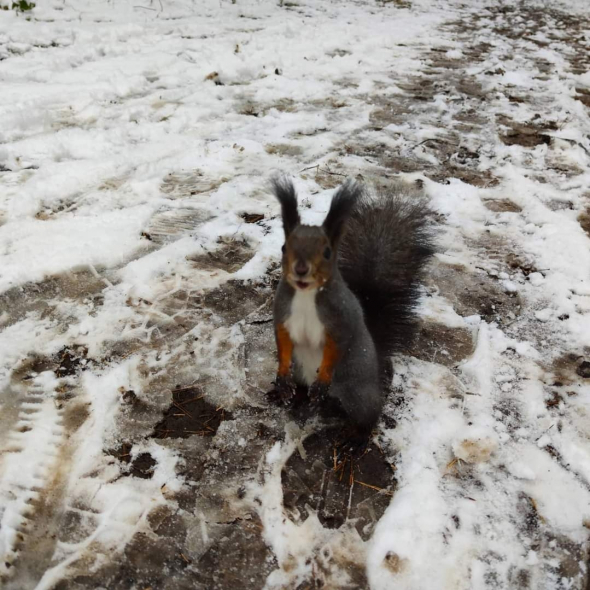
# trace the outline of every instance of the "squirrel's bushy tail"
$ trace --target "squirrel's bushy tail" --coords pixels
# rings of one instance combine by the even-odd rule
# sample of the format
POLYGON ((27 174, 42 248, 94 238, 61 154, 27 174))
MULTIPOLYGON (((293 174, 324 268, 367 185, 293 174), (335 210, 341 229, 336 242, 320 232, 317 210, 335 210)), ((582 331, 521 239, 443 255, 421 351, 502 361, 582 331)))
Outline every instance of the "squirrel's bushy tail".
POLYGON ((420 293, 420 278, 426 264, 434 252, 433 235, 429 219, 431 213, 420 191, 404 183, 397 183, 375 195, 365 194, 357 200, 354 210, 348 220, 346 232, 339 246, 339 267, 343 277, 349 287, 358 298, 364 311, 366 323, 375 343, 382 364, 390 354, 404 350, 411 343, 416 327, 416 307, 420 293))

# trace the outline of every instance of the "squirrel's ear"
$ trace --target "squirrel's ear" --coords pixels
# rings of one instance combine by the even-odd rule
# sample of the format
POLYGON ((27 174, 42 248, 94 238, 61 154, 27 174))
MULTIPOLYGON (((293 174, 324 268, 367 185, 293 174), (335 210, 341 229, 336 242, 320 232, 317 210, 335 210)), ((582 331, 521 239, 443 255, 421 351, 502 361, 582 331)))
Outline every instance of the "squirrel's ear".
POLYGON ((284 177, 276 177, 271 180, 272 190, 281 205, 283 224, 286 237, 300 224, 300 217, 298 211, 298 205, 296 192, 292 182, 288 179, 284 177))
POLYGON ((337 242, 343 233, 346 222, 357 200, 362 195, 362 186, 353 180, 348 180, 337 190, 332 199, 329 211, 323 225, 324 230, 332 243, 337 242))

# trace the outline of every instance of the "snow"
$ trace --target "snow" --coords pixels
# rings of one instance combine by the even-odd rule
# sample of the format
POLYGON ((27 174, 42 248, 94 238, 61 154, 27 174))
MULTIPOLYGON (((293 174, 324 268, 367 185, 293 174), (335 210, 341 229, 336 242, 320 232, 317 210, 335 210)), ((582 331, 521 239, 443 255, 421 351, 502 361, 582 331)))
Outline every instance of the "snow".
POLYGON ((116 266, 143 249, 140 231, 152 212, 143 208, 132 208, 85 217, 78 215, 69 218, 51 221, 31 220, 6 223, 2 228, 2 240, 0 247, 4 253, 0 287, 4 290, 31 281, 39 281, 61 272, 81 270, 93 266, 116 266), (72 243, 76 243, 76 248, 72 248, 72 243), (28 261, 25 267, 22 260, 28 261), (115 243, 119 246, 113 249, 115 243))
MULTIPOLYGON (((249 514, 274 560, 265 588, 299 587, 323 571, 334 587, 361 587, 344 564, 360 564, 372 589, 586 588, 590 510, 590 382, 575 371, 590 349, 590 241, 587 216, 590 210, 590 110, 579 97, 590 91, 589 61, 581 62, 590 44, 587 2, 503 3, 436 1, 389 2, 304 0, 283 4, 268 0, 173 0, 140 4, 126 0, 51 0, 38 3, 31 15, 0 9, 0 528, 0 581, 42 589, 113 564, 139 534, 154 535, 151 517, 161 507, 185 516, 183 494, 194 496, 194 564, 218 541, 221 528, 249 514), (280 170, 295 177, 305 223, 322 223, 335 187, 347 174, 374 181, 400 173, 408 182, 420 180, 437 216, 439 249, 426 279, 420 310, 424 323, 464 337, 469 353, 455 360, 446 341, 437 342, 434 358, 396 357, 393 391, 403 393, 403 405, 386 404, 397 426, 381 424, 375 438, 395 465, 397 488, 367 541, 349 521, 339 529, 323 525, 318 510, 299 521, 285 507, 281 472, 294 452, 306 461, 306 440, 319 426, 315 420, 301 427, 268 406, 260 390, 273 378, 272 341, 248 357, 249 328, 243 317, 227 320, 251 295, 210 307, 206 298, 236 281, 260 287, 278 264, 283 237, 278 205, 268 191, 269 176, 280 170), (234 477, 216 482, 224 507, 196 493, 188 452, 198 443, 150 437, 177 384, 198 384, 209 403, 253 420, 265 415, 282 432, 234 477), (147 453, 156 463, 148 478, 132 477, 112 452, 131 440, 130 463, 147 453), (83 367, 63 376, 55 371, 64 349, 75 345, 87 351, 83 367), (43 558, 34 555, 36 524, 48 522, 55 540, 43 558), (75 513, 82 523, 75 535, 59 524, 64 514, 75 513), (124 391, 133 391, 141 405, 132 411, 123 402, 124 391), (244 486, 239 503, 232 490, 244 486), (519 264, 505 264, 510 253, 519 264)), ((217 436, 247 453, 255 440, 228 420, 220 425, 217 436)), ((214 444, 201 452, 207 466, 224 454, 214 444)), ((255 319, 263 326, 269 309, 261 300, 255 319)))

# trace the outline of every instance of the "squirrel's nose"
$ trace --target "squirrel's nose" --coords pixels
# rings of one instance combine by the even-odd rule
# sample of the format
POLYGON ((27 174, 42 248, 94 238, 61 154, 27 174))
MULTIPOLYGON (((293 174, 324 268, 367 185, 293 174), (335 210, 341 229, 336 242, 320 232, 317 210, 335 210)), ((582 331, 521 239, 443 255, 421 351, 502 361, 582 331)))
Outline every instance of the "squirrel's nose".
POLYGON ((294 269, 295 273, 299 276, 302 277, 308 274, 309 270, 309 265, 305 262, 301 260, 298 260, 295 264, 294 269))

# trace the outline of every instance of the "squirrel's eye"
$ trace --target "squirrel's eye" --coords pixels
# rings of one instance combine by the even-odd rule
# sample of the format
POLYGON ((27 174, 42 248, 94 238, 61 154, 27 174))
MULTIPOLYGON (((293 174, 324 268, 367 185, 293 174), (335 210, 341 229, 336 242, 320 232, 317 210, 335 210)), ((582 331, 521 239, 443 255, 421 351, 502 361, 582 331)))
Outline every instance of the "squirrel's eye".
POLYGON ((332 251, 330 247, 326 247, 323 253, 324 258, 327 260, 331 259, 332 251))
POLYGON ((282 253, 284 254, 286 250, 286 246, 287 245, 283 244, 282 249, 282 253))

